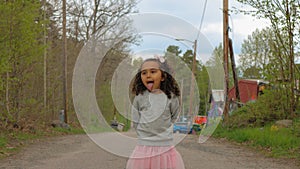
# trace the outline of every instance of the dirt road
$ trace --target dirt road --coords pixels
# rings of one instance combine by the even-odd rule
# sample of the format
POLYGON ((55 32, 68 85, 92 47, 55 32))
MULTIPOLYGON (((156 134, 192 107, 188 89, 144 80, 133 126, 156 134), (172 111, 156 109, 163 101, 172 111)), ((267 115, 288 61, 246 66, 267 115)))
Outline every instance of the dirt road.
MULTIPOLYGON (((0 160, 0 169, 124 169, 127 160, 126 158, 117 156, 103 150, 90 140, 88 136, 84 135, 72 135, 44 140, 28 146, 19 153, 8 158, 0 160)), ((218 140, 211 138, 206 142, 202 144, 197 143, 197 137, 193 135, 188 135, 176 148, 182 156, 185 164, 186 169, 269 169, 299 169, 300 167, 295 161, 269 158, 263 157, 261 154, 247 148, 233 144, 223 140, 218 140)))

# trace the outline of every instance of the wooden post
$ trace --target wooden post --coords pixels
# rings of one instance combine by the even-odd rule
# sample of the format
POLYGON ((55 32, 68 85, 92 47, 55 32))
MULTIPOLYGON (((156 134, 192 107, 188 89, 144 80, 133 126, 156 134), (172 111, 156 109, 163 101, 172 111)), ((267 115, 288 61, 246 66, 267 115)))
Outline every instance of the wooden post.
MULTIPOLYGON (((240 101, 239 89, 238 82, 238 77, 236 72, 236 68, 234 55, 232 41, 229 37, 229 49, 231 61, 232 70, 233 74, 234 84, 235 88, 235 92, 236 98, 238 102, 240 101)), ((238 105, 238 107, 240 107, 239 103, 238 105)))
POLYGON ((68 112, 67 89, 67 46, 66 29, 66 0, 63 0, 63 4, 62 8, 63 14, 63 60, 62 58, 63 62, 63 95, 64 113, 64 122, 67 123, 68 123, 68 115, 67 117, 68 112))
POLYGON ((228 67, 228 0, 223 0, 223 51, 224 49, 223 56, 223 62, 225 77, 225 99, 224 116, 225 116, 224 120, 227 121, 228 117, 229 99, 228 101, 229 84, 228 67))

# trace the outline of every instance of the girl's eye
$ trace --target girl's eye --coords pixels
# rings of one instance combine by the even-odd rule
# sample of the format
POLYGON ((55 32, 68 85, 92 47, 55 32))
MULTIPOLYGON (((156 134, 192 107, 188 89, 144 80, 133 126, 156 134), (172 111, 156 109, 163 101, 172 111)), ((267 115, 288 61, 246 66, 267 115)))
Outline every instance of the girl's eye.
POLYGON ((156 73, 158 71, 156 70, 151 70, 151 73, 156 73))

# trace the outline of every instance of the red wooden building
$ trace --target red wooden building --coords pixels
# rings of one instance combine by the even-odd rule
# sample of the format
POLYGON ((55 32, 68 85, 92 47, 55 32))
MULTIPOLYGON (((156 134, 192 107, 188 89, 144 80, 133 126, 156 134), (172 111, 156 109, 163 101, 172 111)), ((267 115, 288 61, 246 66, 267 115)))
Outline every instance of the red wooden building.
MULTIPOLYGON (((239 88, 240 101, 241 103, 245 103, 249 101, 253 101, 256 100, 259 94, 259 92, 262 92, 263 88, 264 85, 268 83, 267 82, 260 80, 245 79, 243 80, 239 80, 238 84, 239 88)), ((235 87, 234 87, 230 89, 229 92, 228 96, 229 100, 236 101, 235 87)))

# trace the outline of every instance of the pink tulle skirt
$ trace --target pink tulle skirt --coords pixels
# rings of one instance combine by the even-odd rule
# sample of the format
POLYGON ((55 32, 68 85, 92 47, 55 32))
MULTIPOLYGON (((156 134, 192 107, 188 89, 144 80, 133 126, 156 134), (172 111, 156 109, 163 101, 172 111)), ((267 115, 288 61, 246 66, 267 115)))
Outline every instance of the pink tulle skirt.
POLYGON ((185 169, 184 164, 180 154, 177 151, 174 146, 145 146, 139 145, 137 146, 136 146, 132 154, 127 163, 126 169, 185 169))

